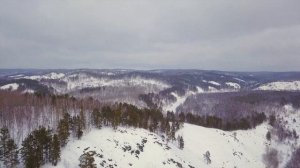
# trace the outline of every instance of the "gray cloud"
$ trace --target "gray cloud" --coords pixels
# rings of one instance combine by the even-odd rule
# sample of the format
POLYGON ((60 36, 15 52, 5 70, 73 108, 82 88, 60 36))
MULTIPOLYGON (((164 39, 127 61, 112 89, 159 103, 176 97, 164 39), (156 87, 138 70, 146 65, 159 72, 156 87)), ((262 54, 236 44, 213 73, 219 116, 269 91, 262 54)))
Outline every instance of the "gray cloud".
POLYGON ((36 1, 0 0, 0 68, 139 68, 143 69, 166 68, 186 68, 232 70, 268 70, 275 71, 300 70, 300 0, 253 0, 249 1, 221 0, 214 1, 194 0, 180 1, 172 0, 117 0, 113 1, 103 0, 56 0, 36 1))

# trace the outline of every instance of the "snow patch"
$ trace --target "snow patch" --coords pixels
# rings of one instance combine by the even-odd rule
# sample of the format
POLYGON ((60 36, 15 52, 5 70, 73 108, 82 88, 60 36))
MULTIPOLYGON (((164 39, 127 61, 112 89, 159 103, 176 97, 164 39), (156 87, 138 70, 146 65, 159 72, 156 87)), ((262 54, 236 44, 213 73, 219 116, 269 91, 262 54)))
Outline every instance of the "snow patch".
POLYGON ((235 89, 240 89, 241 87, 239 84, 231 82, 226 82, 226 85, 235 89))
POLYGON ((220 86, 221 84, 217 82, 213 81, 209 81, 208 83, 209 83, 216 86, 220 86))
POLYGON ((14 91, 18 89, 19 88, 19 84, 15 83, 10 83, 12 84, 8 84, 0 87, 1 90, 9 90, 14 91))
POLYGON ((238 78, 232 78, 240 82, 242 82, 246 83, 246 81, 238 78))
POLYGON ((278 82, 273 82, 265 84, 262 85, 255 89, 258 90, 270 90, 285 91, 283 90, 292 91, 300 91, 300 81, 294 81, 288 82, 280 81, 276 81, 278 82))
POLYGON ((19 78, 25 76, 23 74, 20 74, 16 75, 8 76, 11 78, 19 78))
POLYGON ((208 91, 211 92, 218 92, 218 91, 215 87, 209 86, 208 87, 208 91))
POLYGON ((34 90, 30 89, 25 89, 25 90, 21 92, 23 93, 30 93, 31 94, 35 92, 34 90))

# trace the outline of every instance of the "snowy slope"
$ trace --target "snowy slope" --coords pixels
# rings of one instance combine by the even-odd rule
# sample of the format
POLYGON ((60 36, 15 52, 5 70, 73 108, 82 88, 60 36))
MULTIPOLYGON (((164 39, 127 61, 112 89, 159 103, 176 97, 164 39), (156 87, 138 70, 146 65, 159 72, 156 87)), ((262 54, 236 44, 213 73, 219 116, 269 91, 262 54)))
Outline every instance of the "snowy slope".
POLYGON ((185 142, 185 147, 181 154, 183 156, 187 159, 194 157, 193 160, 197 167, 225 167, 223 168, 232 167, 243 168, 264 167, 262 160, 262 155, 265 150, 265 143, 266 145, 265 135, 267 131, 267 126, 264 124, 252 130, 243 131, 227 132, 215 129, 206 128, 189 124, 185 124, 185 128, 179 131, 179 134, 183 135, 185 142), (210 151, 212 162, 210 166, 203 164, 203 155, 206 151, 210 151))
POLYGON ((277 82, 273 82, 262 85, 257 88, 257 90, 275 90, 280 91, 284 90, 293 91, 299 91, 300 89, 300 81, 293 81, 289 82, 285 81, 279 81, 277 82))
MULTIPOLYGON (((176 168, 181 166, 185 168, 198 167, 222 167, 227 168, 237 167, 243 168, 264 167, 261 157, 265 150, 265 135, 268 127, 264 124, 253 130, 244 131, 228 132, 187 124, 183 125, 185 126, 176 134, 183 135, 185 146, 183 150, 178 149, 176 142, 171 143, 167 143, 163 138, 144 129, 120 128, 116 131, 109 128, 104 128, 100 130, 93 130, 86 135, 80 140, 76 140, 69 142, 62 152, 62 158, 57 167, 61 168, 66 167, 78 167, 80 155, 84 152, 94 151, 97 153, 94 156, 97 166, 103 165, 103 167, 118 167, 125 168, 129 167, 140 168, 176 168), (209 150, 211 157, 211 164, 207 164, 202 155, 209 150)), ((50 164, 43 167, 52 167, 50 164)))

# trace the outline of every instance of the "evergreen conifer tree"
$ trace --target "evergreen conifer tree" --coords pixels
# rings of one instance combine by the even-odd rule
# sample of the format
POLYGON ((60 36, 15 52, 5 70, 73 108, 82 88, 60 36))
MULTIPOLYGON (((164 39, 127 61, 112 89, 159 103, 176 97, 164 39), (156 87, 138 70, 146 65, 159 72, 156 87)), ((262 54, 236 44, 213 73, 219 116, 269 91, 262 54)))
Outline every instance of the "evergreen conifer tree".
POLYGON ((58 162, 60 159, 60 143, 58 137, 58 135, 56 134, 54 134, 51 145, 51 154, 50 156, 52 165, 56 166, 58 162))
POLYGON ((69 126, 70 120, 70 115, 67 113, 66 112, 63 119, 59 121, 57 130, 58 132, 58 138, 62 147, 66 145, 67 143, 67 141, 70 135, 69 128, 70 130, 70 124, 69 126))
POLYGON ((95 127, 100 129, 102 126, 102 121, 101 114, 98 108, 95 108, 92 113, 92 123, 95 127))
POLYGON ((36 168, 50 161, 50 155, 51 143, 52 139, 51 136, 51 132, 50 130, 45 128, 46 127, 40 127, 39 129, 34 131, 23 141, 22 145, 21 154, 23 159, 25 163, 25 167, 32 168, 36 168))
POLYGON ((33 135, 31 134, 29 134, 28 137, 26 137, 22 143, 21 154, 21 156, 24 161, 25 167, 28 168, 36 168, 40 167, 40 165, 35 154, 35 150, 37 150, 36 141, 33 135))
POLYGON ((81 130, 84 130, 86 127, 86 118, 84 112, 83 107, 81 107, 79 118, 79 125, 81 130))
POLYGON ((170 138, 172 141, 176 140, 175 136, 176 130, 176 126, 175 122, 172 122, 172 124, 170 132, 170 138))
MULTIPOLYGON (((19 162, 18 159, 18 153, 17 146, 12 138, 10 138, 9 131, 7 128, 1 128, 0 133, 0 163, 1 161, 3 165, 3 166, 9 168, 15 167, 19 162)), ((1 163, 0 164, 1 166, 1 163)))

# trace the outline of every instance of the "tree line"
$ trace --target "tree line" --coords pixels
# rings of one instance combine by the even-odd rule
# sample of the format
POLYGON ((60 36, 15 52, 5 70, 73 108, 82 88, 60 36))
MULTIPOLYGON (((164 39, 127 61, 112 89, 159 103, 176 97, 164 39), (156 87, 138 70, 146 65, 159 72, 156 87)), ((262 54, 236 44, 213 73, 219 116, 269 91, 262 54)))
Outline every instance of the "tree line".
POLYGON ((220 129, 225 131, 240 130, 245 130, 254 128, 258 125, 262 124, 263 122, 267 120, 265 113, 255 113, 250 116, 246 117, 243 117, 239 119, 234 119, 230 121, 226 120, 223 120, 222 118, 215 116, 208 116, 210 115, 205 116, 195 115, 191 113, 186 114, 182 112, 178 114, 178 117, 181 122, 185 122, 205 127, 211 128, 215 128, 220 129))

